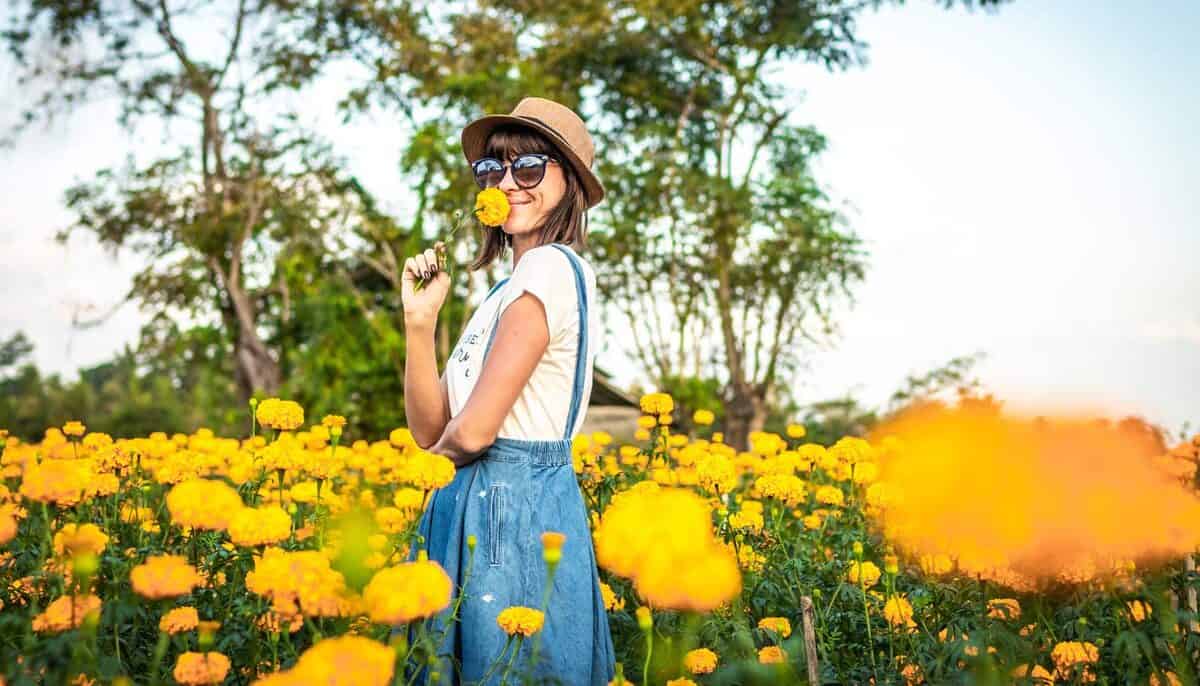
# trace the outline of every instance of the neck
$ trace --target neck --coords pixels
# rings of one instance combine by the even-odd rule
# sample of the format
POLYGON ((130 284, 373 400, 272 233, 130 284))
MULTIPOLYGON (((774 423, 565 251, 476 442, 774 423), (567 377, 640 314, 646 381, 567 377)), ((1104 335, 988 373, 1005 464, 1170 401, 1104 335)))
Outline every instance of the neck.
POLYGON ((512 238, 512 243, 513 259, 512 268, 515 269, 521 258, 527 251, 537 246, 538 232, 527 232, 529 233, 514 235, 512 238))

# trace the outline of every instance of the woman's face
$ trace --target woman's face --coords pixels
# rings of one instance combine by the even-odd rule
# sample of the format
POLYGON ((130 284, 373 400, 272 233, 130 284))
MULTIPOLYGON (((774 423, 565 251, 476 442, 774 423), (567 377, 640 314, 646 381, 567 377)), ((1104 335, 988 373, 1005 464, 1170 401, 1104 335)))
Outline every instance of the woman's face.
MULTIPOLYGON (((562 165, 555 161, 547 161, 544 178, 538 185, 527 189, 520 188, 513 180, 510 167, 498 187, 505 193, 511 207, 509 216, 503 226, 504 231, 513 236, 529 233, 535 230, 546 216, 557 206, 565 193, 566 187, 562 165)), ((506 162, 511 165, 515 155, 506 162)))

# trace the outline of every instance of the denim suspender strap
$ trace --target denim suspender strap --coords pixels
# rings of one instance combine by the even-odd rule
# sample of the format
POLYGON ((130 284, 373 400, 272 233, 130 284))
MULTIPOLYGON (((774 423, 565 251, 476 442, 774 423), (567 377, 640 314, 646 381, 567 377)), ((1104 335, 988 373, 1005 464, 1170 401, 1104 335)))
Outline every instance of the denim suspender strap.
POLYGON ((574 272, 577 294, 579 321, 576 368, 570 408, 564 432, 564 439, 570 439, 572 430, 575 424, 582 400, 582 394, 585 383, 588 335, 587 327, 588 317, 588 311, 586 293, 586 284, 576 256, 567 248, 559 244, 552 244, 567 256, 574 272))

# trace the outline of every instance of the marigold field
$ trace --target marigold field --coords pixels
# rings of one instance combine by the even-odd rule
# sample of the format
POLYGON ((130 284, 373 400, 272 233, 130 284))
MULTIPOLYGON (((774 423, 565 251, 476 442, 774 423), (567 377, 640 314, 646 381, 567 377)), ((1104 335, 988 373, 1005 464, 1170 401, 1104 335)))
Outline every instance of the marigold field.
MULTIPOLYGON (((825 684, 1019 683, 1194 684, 1200 647, 1193 552, 1200 546, 1200 505, 1196 491, 1198 437, 1161 450, 1128 426, 1086 419, 1022 419, 968 404, 912 411, 866 438, 846 437, 829 446, 806 442, 804 426, 790 425, 784 433, 753 432, 749 452, 726 446, 710 412, 696 411, 691 434, 672 432, 672 397, 656 392, 643 397, 635 442, 621 445, 602 432, 575 437, 574 466, 593 520, 593 538, 619 664, 618 684, 808 684, 813 670, 825 684)), ((413 684, 420 668, 443 684, 454 681, 433 617, 453 618, 471 580, 461 589, 422 550, 415 523, 430 495, 454 479, 453 463, 419 448, 404 427, 383 438, 346 435, 344 417, 307 418, 295 402, 273 398, 250 404, 246 437, 222 437, 202 428, 193 433, 122 438, 87 431, 86 418, 48 429, 38 444, 4 435, 0 499, 0 684, 413 684)), ((534 683, 529 649, 556 603, 551 584, 540 607, 507 607, 492 628, 510 637, 491 674, 495 683, 534 683)), ((563 535, 540 531, 549 577, 563 554, 563 535)))

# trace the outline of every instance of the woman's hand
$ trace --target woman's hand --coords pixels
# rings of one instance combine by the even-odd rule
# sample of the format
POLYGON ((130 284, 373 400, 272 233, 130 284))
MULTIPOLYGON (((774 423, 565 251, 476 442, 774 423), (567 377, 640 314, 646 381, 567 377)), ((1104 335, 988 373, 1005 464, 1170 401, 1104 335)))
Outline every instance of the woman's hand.
POLYGON ((438 313, 449 291, 450 277, 440 266, 437 253, 433 247, 406 259, 402 273, 402 301, 406 326, 432 326, 436 324, 438 313), (418 279, 423 279, 423 285, 417 290, 418 279))

